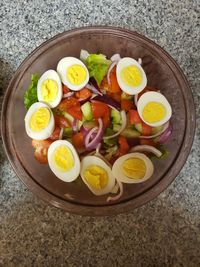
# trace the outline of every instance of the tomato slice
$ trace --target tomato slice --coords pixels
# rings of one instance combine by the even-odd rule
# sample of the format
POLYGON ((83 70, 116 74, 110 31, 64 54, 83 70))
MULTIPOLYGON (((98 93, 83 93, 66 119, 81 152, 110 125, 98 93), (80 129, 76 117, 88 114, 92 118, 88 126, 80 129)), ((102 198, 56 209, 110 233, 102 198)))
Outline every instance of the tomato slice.
POLYGON ((34 155, 37 161, 41 163, 42 164, 47 164, 48 162, 47 155, 48 149, 51 144, 53 141, 48 139, 46 140, 34 140, 34 138, 32 141, 32 145, 35 149, 34 155))
POLYGON ((131 125, 136 124, 142 124, 143 122, 140 117, 137 110, 129 110, 129 122, 131 125))
POLYGON ((113 93, 121 93, 121 90, 117 80, 116 73, 116 65, 112 70, 110 74, 110 87, 109 91, 113 93))
POLYGON ((124 99, 122 100, 121 101, 121 109, 126 110, 124 111, 128 111, 132 109, 133 109, 134 106, 133 101, 125 99, 124 99))
POLYGON ((74 106, 70 108, 67 112, 73 117, 81 121, 82 119, 82 112, 80 106, 81 105, 77 106, 74 106))
POLYGON ((80 104, 77 98, 73 97, 69 97, 69 98, 62 100, 60 104, 58 105, 57 109, 63 111, 67 112, 68 113, 73 117, 79 120, 82 120, 82 113, 81 109, 80 104))
POLYGON ((68 92, 70 91, 68 87, 65 85, 62 86, 63 94, 69 93, 68 92))
POLYGON ((75 96, 80 99, 87 99, 91 97, 92 96, 92 92, 88 89, 86 88, 84 88, 79 91, 75 93, 75 96))
POLYGON ((56 126, 59 126, 61 128, 67 128, 71 126, 71 124, 65 117, 60 115, 54 114, 54 117, 56 126))
POLYGON ((102 118, 104 126, 107 127, 109 126, 110 122, 110 109, 107 104, 103 103, 99 101, 92 101, 91 105, 92 107, 93 116, 95 120, 99 120, 97 119, 102 118))
POLYGON ((127 141, 125 137, 123 136, 119 136, 118 142, 119 144, 119 152, 120 156, 124 155, 125 154, 129 151, 129 146, 127 141))
POLYGON ((143 122, 142 125, 142 135, 149 136, 147 135, 151 135, 152 129, 152 127, 148 125, 143 122))
POLYGON ((140 139, 140 144, 143 145, 148 145, 156 147, 156 143, 151 139, 140 139))
POLYGON ((57 126, 56 126, 52 134, 49 138, 49 139, 54 141, 59 139, 61 128, 57 126))

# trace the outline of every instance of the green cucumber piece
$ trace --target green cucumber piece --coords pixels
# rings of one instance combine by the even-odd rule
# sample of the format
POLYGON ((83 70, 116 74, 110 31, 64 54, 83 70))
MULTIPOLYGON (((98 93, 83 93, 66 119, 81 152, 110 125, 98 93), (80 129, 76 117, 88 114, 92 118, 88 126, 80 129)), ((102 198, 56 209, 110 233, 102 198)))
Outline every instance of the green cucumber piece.
POLYGON ((74 119, 69 113, 65 112, 63 112, 63 116, 71 122, 75 121, 74 120, 74 119))
POLYGON ((140 133, 142 133, 142 124, 140 123, 138 123, 134 125, 135 129, 140 133))
POLYGON ((120 112, 114 109, 112 109, 111 112, 112 123, 115 124, 120 124, 121 122, 121 116, 120 112))
POLYGON ((73 133, 73 131, 71 127, 67 128, 64 128, 63 134, 63 138, 68 138, 72 137, 73 133))
POLYGON ((81 109, 83 113, 84 118, 89 121, 93 119, 93 115, 91 105, 91 104, 89 101, 85 103, 81 106, 81 109))
POLYGON ((137 131, 131 128, 126 128, 122 131, 121 135, 127 138, 136 138, 140 136, 140 133, 137 131))

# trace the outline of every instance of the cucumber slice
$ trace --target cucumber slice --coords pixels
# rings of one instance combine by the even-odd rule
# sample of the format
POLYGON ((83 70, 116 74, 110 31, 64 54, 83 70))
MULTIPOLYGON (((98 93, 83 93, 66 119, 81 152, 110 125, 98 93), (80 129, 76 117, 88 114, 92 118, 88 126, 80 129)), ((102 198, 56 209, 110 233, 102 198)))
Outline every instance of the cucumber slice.
POLYGON ((126 130, 125 128, 121 134, 123 136, 127 138, 136 138, 140 136, 141 134, 137 131, 131 128, 126 128, 126 130))
POLYGON ((84 103, 81 107, 81 109, 83 113, 84 118, 89 121, 93 119, 93 115, 92 111, 91 104, 90 102, 88 102, 84 103))
POLYGON ((114 109, 112 109, 111 112, 111 116, 113 124, 120 124, 121 122, 121 116, 120 112, 114 109))
POLYGON ((63 132, 63 138, 68 138, 72 137, 73 131, 71 127, 67 128, 65 128, 63 132))
POLYGON ((67 112, 63 112, 63 116, 71 122, 73 122, 74 118, 68 113, 67 112))
POLYGON ((142 124, 140 123, 138 123, 134 125, 135 129, 140 133, 142 133, 142 124))

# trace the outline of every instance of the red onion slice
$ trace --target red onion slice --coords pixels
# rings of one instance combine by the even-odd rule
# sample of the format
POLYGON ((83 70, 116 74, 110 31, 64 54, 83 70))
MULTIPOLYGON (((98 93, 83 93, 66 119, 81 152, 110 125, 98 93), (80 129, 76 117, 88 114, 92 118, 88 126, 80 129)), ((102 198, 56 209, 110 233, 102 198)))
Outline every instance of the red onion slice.
POLYGON ((161 157, 162 156, 162 152, 156 148, 152 146, 148 145, 137 145, 139 146, 132 147, 130 151, 131 152, 150 152, 157 156, 157 157, 161 157))
POLYGON ((90 91, 94 93, 102 96, 104 94, 98 90, 94 85, 89 84, 88 83, 85 87, 90 90, 90 91))
POLYGON ((113 61, 110 66, 107 73, 107 79, 109 86, 111 84, 110 79, 110 74, 112 70, 117 63, 117 61, 113 61))
POLYGON ((96 135, 90 143, 90 140, 91 136, 97 129, 97 127, 92 128, 85 138, 85 146, 87 150, 91 150, 96 148, 97 146, 101 141, 103 137, 104 131, 103 122, 101 118, 98 119, 99 127, 96 135))
POLYGON ((123 194, 123 190, 124 192, 123 187, 123 186, 121 182, 117 180, 117 182, 119 186, 119 190, 120 190, 118 194, 117 195, 113 197, 109 196, 106 201, 108 202, 111 201, 115 201, 119 199, 123 194))
POLYGON ((116 133, 110 136, 105 136, 104 139, 109 139, 113 138, 117 136, 125 129, 127 122, 126 112, 123 110, 119 113, 121 113, 122 123, 120 130, 116 133))
POLYGON ((72 129, 74 133, 77 133, 78 129, 78 127, 77 123, 78 123, 77 119, 74 119, 72 123, 72 129))
POLYGON ((59 134, 59 140, 62 140, 64 129, 62 127, 59 134))
POLYGON ((107 95, 102 95, 104 96, 96 96, 92 97, 92 100, 94 100, 102 102, 108 104, 108 106, 117 110, 118 111, 122 110, 121 109, 120 104, 113 99, 107 95))
POLYGON ((141 66, 142 64, 142 59, 140 58, 138 58, 138 62, 141 66))
POLYGON ((109 59, 113 62, 116 61, 118 62, 121 58, 120 54, 115 54, 109 59))
POLYGON ((65 94, 64 93, 63 98, 67 98, 72 96, 73 94, 74 96, 74 92, 69 92, 65 94))
POLYGON ((171 123, 164 133, 161 134, 158 138, 157 142, 161 143, 159 144, 164 144, 168 139, 170 137, 172 133, 172 126, 171 123))
POLYGON ((146 139, 151 139, 161 135, 163 133, 167 130, 169 126, 169 122, 167 122, 164 126, 162 130, 156 134, 149 136, 139 136, 139 138, 146 139))
POLYGON ((138 98, 138 94, 137 94, 135 95, 134 96, 134 103, 137 108, 138 98))

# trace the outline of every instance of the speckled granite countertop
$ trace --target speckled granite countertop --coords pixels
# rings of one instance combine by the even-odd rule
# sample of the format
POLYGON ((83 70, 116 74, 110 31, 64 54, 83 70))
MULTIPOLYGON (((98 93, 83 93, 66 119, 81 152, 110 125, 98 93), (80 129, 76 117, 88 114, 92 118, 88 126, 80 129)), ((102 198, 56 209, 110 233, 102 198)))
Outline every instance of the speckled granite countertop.
POLYGON ((4 92, 7 85, 14 72, 23 59, 37 46, 49 38, 62 31, 81 26, 90 25, 113 25, 135 30, 145 35, 156 42, 169 52, 178 62, 186 75, 193 92, 197 110, 197 128, 194 144, 187 162, 179 175, 167 190, 153 201, 131 213, 107 218, 94 218, 71 215, 48 205, 35 197, 27 190, 15 175, 4 154, 1 140, 0 144, 0 266, 73 266, 106 266, 121 266, 125 267, 134 266, 163 266, 200 266, 200 139, 200 33, 200 8, 198 0, 178 0, 160 1, 152 0, 146 1, 142 0, 134 1, 129 0, 83 1, 50 1, 26 0, 10 1, 0 0, 0 104, 2 101, 4 92))

